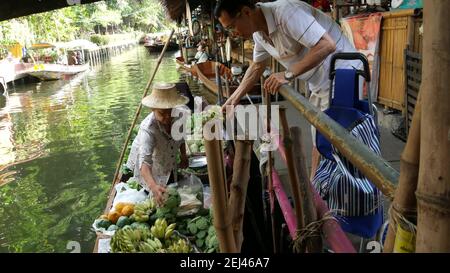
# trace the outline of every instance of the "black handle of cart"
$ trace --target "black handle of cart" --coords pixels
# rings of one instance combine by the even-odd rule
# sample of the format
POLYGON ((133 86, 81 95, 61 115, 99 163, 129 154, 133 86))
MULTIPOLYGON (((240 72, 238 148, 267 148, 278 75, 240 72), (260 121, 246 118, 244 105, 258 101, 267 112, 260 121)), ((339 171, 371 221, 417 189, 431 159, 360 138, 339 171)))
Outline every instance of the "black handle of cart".
POLYGON ((366 80, 367 86, 367 93, 369 106, 369 110, 370 114, 376 118, 373 103, 372 105, 372 100, 370 87, 371 75, 370 71, 369 62, 367 58, 364 54, 357 52, 352 52, 348 53, 337 53, 333 55, 331 60, 330 67, 329 78, 331 82, 330 85, 330 96, 329 100, 331 103, 332 97, 333 83, 336 73, 335 65, 338 60, 358 60, 362 62, 363 66, 363 70, 357 70, 356 73, 361 76, 366 80))
POLYGON ((365 70, 358 70, 357 73, 366 79, 367 83, 371 81, 369 62, 368 60, 364 54, 355 52, 350 52, 352 53, 337 53, 332 56, 330 67, 330 73, 329 77, 331 81, 334 79, 335 73, 335 67, 336 61, 341 60, 359 60, 363 63, 364 69, 365 70))

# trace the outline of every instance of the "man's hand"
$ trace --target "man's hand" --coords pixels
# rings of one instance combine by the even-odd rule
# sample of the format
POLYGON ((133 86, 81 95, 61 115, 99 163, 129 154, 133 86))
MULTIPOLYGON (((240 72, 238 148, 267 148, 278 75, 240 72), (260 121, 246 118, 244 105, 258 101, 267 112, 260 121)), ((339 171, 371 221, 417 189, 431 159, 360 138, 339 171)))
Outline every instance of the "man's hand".
POLYGON ((230 98, 228 98, 226 102, 222 105, 222 112, 225 113, 227 109, 227 105, 228 107, 232 106, 236 106, 238 104, 233 97, 234 96, 230 96, 230 98))
POLYGON ((164 198, 163 195, 166 191, 166 188, 157 184, 154 184, 150 186, 150 190, 152 191, 154 200, 155 200, 158 205, 158 206, 162 206, 164 202, 164 198))
POLYGON ((268 92, 272 94, 276 94, 279 90, 280 87, 284 84, 288 83, 290 82, 286 80, 284 76, 284 72, 278 72, 280 73, 275 73, 271 74, 264 84, 264 89, 268 92))

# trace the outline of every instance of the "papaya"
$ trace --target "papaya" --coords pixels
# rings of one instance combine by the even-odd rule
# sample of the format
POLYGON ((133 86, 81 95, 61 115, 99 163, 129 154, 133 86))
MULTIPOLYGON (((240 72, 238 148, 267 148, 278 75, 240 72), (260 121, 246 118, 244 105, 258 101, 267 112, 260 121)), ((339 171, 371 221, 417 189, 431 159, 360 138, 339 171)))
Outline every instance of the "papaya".
POLYGON ((132 215, 134 212, 134 205, 126 205, 126 207, 125 205, 121 211, 121 215, 124 216, 128 216, 128 217, 132 215))
POLYGON ((111 223, 116 224, 120 216, 121 216, 120 213, 119 213, 115 211, 110 211, 108 215, 108 219, 111 223))
POLYGON ((131 205, 134 206, 133 204, 124 202, 120 202, 115 205, 115 210, 119 212, 121 212, 125 206, 131 205))

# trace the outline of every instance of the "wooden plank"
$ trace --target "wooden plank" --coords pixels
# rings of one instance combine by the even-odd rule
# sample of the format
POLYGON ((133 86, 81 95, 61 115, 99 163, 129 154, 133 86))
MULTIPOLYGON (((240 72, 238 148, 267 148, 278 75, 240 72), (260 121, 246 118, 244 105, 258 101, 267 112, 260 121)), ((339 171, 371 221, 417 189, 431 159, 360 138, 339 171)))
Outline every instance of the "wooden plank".
POLYGON ((417 73, 416 71, 407 70, 407 75, 408 79, 416 82, 421 83, 422 76, 421 73, 417 73))
POLYGON ((415 106, 417 102, 417 99, 412 98, 410 97, 408 101, 408 104, 410 104, 410 103, 414 105, 415 106))
POLYGON ((406 64, 409 69, 412 69, 413 68, 418 70, 421 71, 422 65, 421 61, 420 63, 418 63, 415 58, 414 60, 407 57, 406 64))
POLYGON ((420 90, 420 84, 419 84, 416 82, 412 81, 408 81, 407 84, 407 86, 412 87, 413 87, 417 90, 420 90))
POLYGON ((419 91, 408 89, 407 92, 408 98, 411 97, 417 99, 419 91))

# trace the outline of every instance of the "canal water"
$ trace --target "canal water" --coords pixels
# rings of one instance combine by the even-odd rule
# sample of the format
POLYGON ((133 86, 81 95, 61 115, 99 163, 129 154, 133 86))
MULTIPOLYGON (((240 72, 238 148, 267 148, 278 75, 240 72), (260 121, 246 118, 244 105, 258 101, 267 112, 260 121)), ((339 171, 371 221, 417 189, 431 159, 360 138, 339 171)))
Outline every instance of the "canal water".
MULTIPOLYGON (((158 54, 148 54, 143 47, 137 47, 68 81, 61 81, 33 83, 21 83, 10 89, 6 97, 0 94, 0 252, 70 252, 78 249, 82 252, 92 252, 95 242, 95 234, 91 229, 92 222, 103 212, 111 186, 116 164, 127 133, 147 82, 157 63, 158 54)), ((176 69, 174 58, 175 53, 168 52, 163 60, 154 81, 176 82, 184 79, 190 84, 191 90, 199 94, 205 92, 202 86, 176 69)), ((144 108, 141 115, 141 120, 147 115, 148 109, 144 108)))

